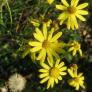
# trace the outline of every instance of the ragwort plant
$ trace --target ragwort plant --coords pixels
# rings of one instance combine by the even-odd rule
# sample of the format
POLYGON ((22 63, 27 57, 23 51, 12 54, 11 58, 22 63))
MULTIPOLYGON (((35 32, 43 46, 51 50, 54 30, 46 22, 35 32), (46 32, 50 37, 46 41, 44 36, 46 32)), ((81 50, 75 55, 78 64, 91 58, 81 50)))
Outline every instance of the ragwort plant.
MULTIPOLYGON (((35 62, 40 61, 36 64, 42 65, 40 66, 43 68, 39 69, 39 78, 41 79, 40 83, 42 84, 46 82, 47 84, 47 89, 52 88, 55 86, 55 82, 57 85, 59 81, 60 83, 60 80, 63 80, 62 75, 64 75, 69 78, 67 79, 69 85, 76 88, 74 89, 79 91, 80 87, 84 89, 86 88, 84 84, 84 78, 83 73, 77 73, 78 68, 77 64, 72 64, 72 66, 71 67, 67 69, 68 65, 64 66, 66 62, 67 61, 60 62, 63 61, 59 59, 64 59, 66 56, 66 52, 70 53, 71 55, 71 57, 78 56, 77 53, 78 55, 77 51, 82 58, 83 53, 82 52, 81 45, 79 41, 79 40, 76 39, 68 40, 68 42, 64 42, 63 39, 60 38, 62 34, 63 38, 64 36, 64 35, 62 31, 62 25, 65 24, 68 31, 71 31, 72 29, 72 32, 78 30, 79 26, 77 18, 81 20, 82 21, 86 21, 86 19, 82 16, 88 14, 88 11, 84 9, 84 8, 88 6, 88 3, 79 4, 78 6, 79 0, 69 0, 71 1, 70 4, 65 0, 61 0, 61 2, 58 2, 58 5, 56 1, 52 0, 47 0, 48 6, 46 6, 50 8, 50 6, 57 7, 55 8, 62 11, 59 16, 57 13, 57 16, 59 17, 53 16, 55 17, 54 19, 52 18, 48 19, 47 17, 47 21, 44 21, 46 16, 45 14, 43 20, 39 20, 40 18, 37 21, 36 19, 32 20, 30 18, 30 23, 34 26, 35 30, 35 32, 33 32, 33 35, 35 39, 29 40, 28 44, 30 47, 30 52, 29 52, 32 56, 32 53, 35 53, 35 62), (55 23, 55 25, 52 25, 52 21, 53 21, 56 20, 58 21, 55 23), (55 27, 56 24, 59 25, 57 30, 55 27), (67 72, 63 72, 67 70, 69 71, 67 72), (70 74, 71 78, 68 77, 69 76, 70 74), (58 22, 59 19, 60 23, 58 22), (69 74, 69 75, 67 74, 68 72, 69 74), (61 56, 63 55, 64 57, 61 56), (71 53, 72 51, 72 55, 71 53), (55 33, 57 34, 54 34, 55 33)), ((48 8, 48 12, 50 12, 49 10, 48 8)), ((54 13, 54 10, 53 11, 54 13)))
MULTIPOLYGON (((51 91, 52 92, 57 92, 52 90, 54 89, 58 85, 63 92, 63 85, 69 85, 67 86, 71 88, 70 89, 76 90, 78 91, 82 89, 86 90, 85 80, 84 76, 82 72, 79 72, 79 68, 77 64, 77 61, 73 62, 73 60, 77 60, 74 58, 80 58, 84 55, 83 54, 80 37, 78 32, 79 26, 79 21, 86 21, 86 19, 84 16, 84 15, 88 15, 88 11, 85 9, 88 5, 88 3, 78 4, 79 2, 79 0, 69 0, 71 1, 65 0, 38 0, 37 7, 38 11, 32 15, 29 16, 27 22, 27 28, 28 26, 31 28, 32 32, 31 33, 33 34, 28 34, 26 35, 31 35, 27 38, 23 38, 23 43, 18 50, 21 52, 22 51, 21 59, 27 58, 34 63, 36 71, 33 69, 34 72, 38 72, 34 75, 38 78, 39 82, 40 83, 36 82, 42 87, 39 87, 45 89, 45 90, 41 92, 49 92, 50 89, 51 91), (74 38, 69 38, 69 35, 73 34, 74 34, 74 38), (69 33, 68 37, 67 35, 66 37, 66 33, 69 33), (30 58, 28 58, 28 54, 30 58), (77 38, 76 36, 77 34, 77 38)), ((2 13, 2 6, 6 4, 10 15, 11 25, 12 23, 12 14, 7 0, 3 0, 2 5, 0 8, 2 13)), ((17 86, 15 83, 14 86, 12 82, 16 82, 12 79, 10 78, 9 77, 10 81, 8 84, 10 88, 11 92, 15 92, 16 88, 15 85, 17 86)), ((24 89, 26 84, 24 85, 19 85, 22 83, 18 83, 18 85, 23 86, 23 89, 20 89, 20 92, 24 89)), ((35 3, 32 8, 33 8, 37 5, 35 3)), ((17 76, 13 76, 17 78, 15 79, 18 80, 18 78, 17 76)), ((3 18, 3 16, 1 13, 1 18, 3 18)))

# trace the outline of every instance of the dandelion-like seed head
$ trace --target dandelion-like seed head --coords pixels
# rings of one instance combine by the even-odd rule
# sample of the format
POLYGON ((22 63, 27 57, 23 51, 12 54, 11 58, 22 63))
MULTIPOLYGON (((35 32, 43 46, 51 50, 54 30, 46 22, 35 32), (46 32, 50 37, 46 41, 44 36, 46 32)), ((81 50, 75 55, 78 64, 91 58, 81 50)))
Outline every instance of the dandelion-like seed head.
POLYGON ((26 79, 21 75, 16 73, 11 76, 10 77, 8 81, 8 85, 11 92, 18 92, 19 91, 20 92, 24 89, 26 84, 26 79))

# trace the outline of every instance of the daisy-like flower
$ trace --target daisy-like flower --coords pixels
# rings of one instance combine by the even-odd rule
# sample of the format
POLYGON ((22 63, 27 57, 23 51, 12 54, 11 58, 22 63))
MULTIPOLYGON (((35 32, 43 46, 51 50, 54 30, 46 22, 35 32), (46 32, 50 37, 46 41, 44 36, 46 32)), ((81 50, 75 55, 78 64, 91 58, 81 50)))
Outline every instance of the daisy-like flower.
POLYGON ((59 39, 62 34, 62 32, 59 32, 53 36, 54 31, 54 27, 53 29, 52 27, 50 32, 47 32, 47 27, 45 23, 43 25, 42 31, 38 28, 36 28, 36 32, 33 34, 35 39, 37 40, 33 41, 29 41, 29 45, 32 46, 32 50, 31 48, 30 51, 33 52, 39 53, 37 59, 37 60, 44 61, 46 57, 46 55, 47 55, 49 59, 53 60, 53 56, 57 58, 59 58, 58 52, 57 51, 58 45, 59 41, 58 43, 58 37, 59 39), (57 47, 57 49, 54 45, 53 47, 54 43, 57 47))
POLYGON ((83 73, 77 73, 77 70, 78 68, 76 64, 73 64, 68 70, 69 75, 72 77, 72 78, 68 80, 69 85, 76 88, 75 89, 75 90, 79 90, 80 86, 81 87, 84 89, 85 89, 84 82, 84 78, 83 73))
POLYGON ((8 81, 8 85, 11 92, 21 92, 25 87, 26 83, 26 79, 22 76, 19 74, 16 73, 11 76, 10 77, 8 81))
POLYGON ((51 4, 55 1, 53 0, 47 0, 48 3, 51 4))
POLYGON ((38 70, 40 71, 38 72, 42 73, 38 76, 42 79, 40 82, 42 84, 46 82, 47 82, 47 89, 51 87, 52 89, 55 83, 58 84, 58 80, 62 80, 62 76, 66 75, 65 69, 66 71, 67 67, 65 66, 63 65, 65 65, 64 62, 60 62, 60 59, 56 59, 58 60, 54 63, 48 60, 48 64, 50 65, 48 65, 44 63, 43 62, 41 66, 44 68, 38 70))
POLYGON ((67 27, 68 29, 72 28, 74 31, 74 29, 78 29, 78 25, 77 18, 81 20, 82 21, 86 21, 86 20, 83 16, 83 15, 87 15, 88 13, 88 11, 84 10, 82 10, 88 6, 88 3, 85 3, 78 5, 79 0, 71 0, 71 2, 70 6, 66 0, 61 0, 61 1, 63 5, 58 4, 60 5, 56 5, 56 7, 57 9, 62 11, 63 12, 59 15, 58 19, 60 20, 60 25, 62 25, 64 21, 65 23, 66 21, 67 27))
POLYGON ((80 43, 76 41, 74 41, 68 45, 70 46, 69 51, 70 53, 72 51, 73 56, 75 56, 77 52, 78 51, 80 55, 81 56, 82 56, 82 52, 80 43))

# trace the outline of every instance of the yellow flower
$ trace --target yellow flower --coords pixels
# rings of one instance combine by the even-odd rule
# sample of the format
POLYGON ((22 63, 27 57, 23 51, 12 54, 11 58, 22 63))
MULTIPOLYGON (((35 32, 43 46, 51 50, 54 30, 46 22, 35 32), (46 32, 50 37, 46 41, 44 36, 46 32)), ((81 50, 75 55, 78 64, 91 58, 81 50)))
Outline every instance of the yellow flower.
POLYGON ((48 3, 51 4, 55 1, 53 0, 47 0, 48 3))
POLYGON ((39 20, 35 19, 31 19, 31 21, 29 18, 29 21, 33 26, 38 27, 40 26, 40 24, 39 20))
POLYGON ((31 46, 27 45, 25 45, 24 51, 22 55, 22 58, 25 58, 27 55, 31 56, 31 60, 34 61, 36 60, 36 55, 35 57, 36 53, 32 52, 34 53, 30 52, 31 46))
POLYGON ((84 78, 83 73, 79 73, 78 75, 77 70, 78 68, 76 64, 72 64, 74 65, 72 66, 68 69, 69 76, 70 75, 72 78, 68 80, 69 85, 75 87, 75 90, 79 90, 79 87, 83 87, 81 88, 85 89, 84 82, 84 78))
POLYGON ((43 22, 46 23, 47 27, 51 27, 50 26, 52 22, 52 20, 50 19, 46 21, 43 22))
POLYGON ((58 47, 57 43, 58 45, 57 41, 58 43, 58 37, 59 39, 62 34, 62 32, 59 32, 53 36, 54 30, 54 28, 51 28, 50 32, 47 32, 47 27, 45 23, 43 25, 42 31, 38 28, 36 28, 36 32, 33 34, 35 39, 37 40, 33 41, 29 41, 29 45, 32 46, 32 49, 30 49, 31 52, 35 52, 39 53, 37 59, 37 60, 44 61, 46 57, 46 53, 48 57, 48 58, 52 60, 53 60, 53 56, 57 58, 59 58, 59 56, 56 50, 58 47), (57 48, 52 46, 55 44, 57 47, 57 48))
POLYGON ((73 41, 73 42, 68 45, 72 47, 69 48, 69 52, 73 51, 72 52, 74 53, 72 53, 74 57, 75 56, 77 52, 77 50, 82 57, 82 52, 80 43, 76 41, 73 41))
POLYGON ((88 13, 88 11, 84 10, 83 9, 88 6, 88 3, 85 3, 78 5, 79 0, 71 0, 71 4, 69 5, 66 0, 61 0, 61 1, 63 5, 58 4, 60 5, 56 5, 56 8, 62 11, 64 11, 59 15, 58 19, 60 20, 60 25, 62 25, 64 21, 65 23, 66 21, 67 27, 68 29, 72 28, 74 31, 75 28, 78 29, 78 25, 77 18, 81 20, 82 21, 86 21, 86 19, 81 15, 87 15, 88 13))
POLYGON ((40 17, 36 19, 33 19, 31 16, 29 19, 29 23, 30 23, 35 27, 39 27, 42 23, 46 23, 47 27, 51 27, 50 26, 52 22, 52 20, 50 19, 45 19, 45 15, 40 15, 40 17))
POLYGON ((51 27, 55 28, 55 31, 59 29, 59 23, 58 25, 57 21, 51 19, 47 19, 46 20, 45 15, 40 15, 40 17, 36 19, 33 19, 31 16, 29 19, 29 23, 30 23, 35 27, 40 27, 42 23, 46 23, 46 24, 48 28, 51 27))
POLYGON ((64 62, 60 62, 60 59, 58 59, 54 62, 56 63, 49 61, 49 58, 48 60, 48 64, 50 65, 48 65, 44 63, 43 63, 40 65, 44 68, 40 69, 39 68, 39 72, 42 73, 38 76, 42 79, 40 82, 42 84, 46 82, 47 82, 47 89, 51 87, 52 89, 55 83, 58 84, 58 80, 62 80, 62 76, 66 75, 65 69, 66 71, 67 67, 65 66, 63 65, 65 65, 64 62))

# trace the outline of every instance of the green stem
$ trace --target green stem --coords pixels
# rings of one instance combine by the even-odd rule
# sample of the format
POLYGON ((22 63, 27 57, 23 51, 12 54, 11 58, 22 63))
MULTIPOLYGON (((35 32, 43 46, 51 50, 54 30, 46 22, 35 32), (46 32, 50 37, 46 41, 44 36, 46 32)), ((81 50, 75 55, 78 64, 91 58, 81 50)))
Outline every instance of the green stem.
POLYGON ((2 4, 0 8, 1 12, 0 17, 1 23, 3 23, 3 19, 2 8, 3 5, 2 4))
POLYGON ((6 3, 9 13, 10 17, 11 25, 12 23, 12 15, 11 10, 9 4, 7 0, 3 0, 4 3, 6 3))

